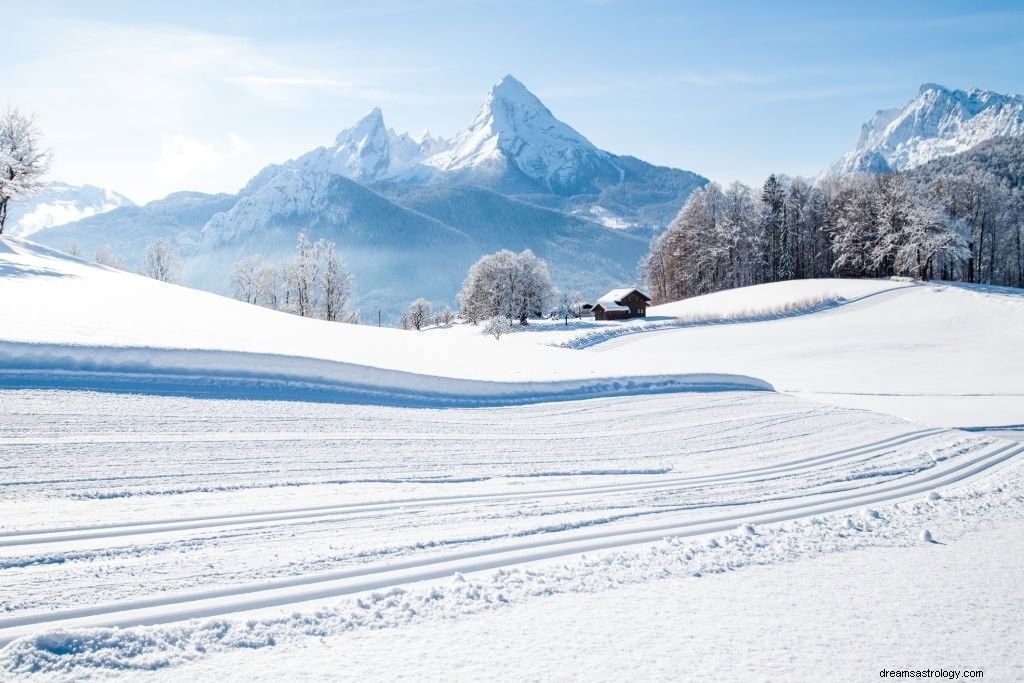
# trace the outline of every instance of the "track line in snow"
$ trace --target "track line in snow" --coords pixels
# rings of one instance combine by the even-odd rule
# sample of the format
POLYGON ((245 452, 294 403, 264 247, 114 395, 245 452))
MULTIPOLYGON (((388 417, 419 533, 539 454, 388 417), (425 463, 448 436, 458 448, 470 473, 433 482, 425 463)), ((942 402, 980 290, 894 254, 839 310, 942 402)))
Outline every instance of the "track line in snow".
POLYGON ((465 573, 576 554, 657 541, 667 537, 686 537, 729 531, 741 524, 768 524, 882 503, 892 503, 941 487, 960 484, 1003 465, 1024 452, 1024 444, 995 442, 980 455, 892 482, 846 491, 804 496, 802 500, 736 511, 687 522, 663 522, 572 534, 568 536, 546 535, 526 541, 507 542, 497 547, 475 548, 429 557, 384 564, 201 591, 60 610, 0 620, 0 646, 39 628, 150 625, 304 602, 444 577, 456 572, 465 573))
POLYGON ((926 438, 945 431, 937 428, 920 430, 823 454, 766 466, 725 473, 581 487, 570 487, 499 493, 425 497, 323 506, 316 506, 211 516, 197 516, 137 522, 88 525, 37 530, 0 532, 0 547, 9 548, 32 545, 155 534, 176 531, 188 531, 273 522, 295 522, 369 512, 411 508, 421 508, 482 503, 495 503, 640 491, 737 482, 809 469, 854 458, 859 458, 926 438))

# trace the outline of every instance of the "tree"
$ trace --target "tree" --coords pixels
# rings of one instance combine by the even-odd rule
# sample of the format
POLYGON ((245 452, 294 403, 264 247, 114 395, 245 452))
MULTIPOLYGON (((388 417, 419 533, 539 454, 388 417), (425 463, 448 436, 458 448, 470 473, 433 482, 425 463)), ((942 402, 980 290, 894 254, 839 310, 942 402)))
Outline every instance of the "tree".
POLYGON ((512 331, 511 324, 509 319, 503 315, 495 315, 488 319, 483 328, 481 333, 493 336, 496 340, 500 340, 501 336, 512 331))
POLYGON ((566 292, 562 292, 559 297, 557 309, 557 316, 564 319, 565 326, 567 326, 569 317, 571 316, 575 317, 573 301, 573 294, 566 292))
POLYGON ((274 265, 265 265, 257 272, 257 303, 274 310, 279 310, 281 306, 281 290, 283 279, 283 267, 274 265))
POLYGON ((311 243, 304 232, 300 232, 297 238, 296 253, 294 257, 285 264, 284 275, 285 283, 288 290, 287 295, 290 311, 300 316, 307 317, 313 316, 317 308, 317 289, 320 273, 320 263, 319 250, 321 243, 311 243))
POLYGON ((234 264, 230 281, 235 298, 252 304, 257 303, 260 293, 260 281, 261 265, 259 256, 250 256, 234 264))
POLYGON ((508 320, 517 319, 524 326, 530 316, 542 316, 553 291, 547 265, 529 250, 516 254, 506 249, 480 258, 471 268, 458 297, 463 317, 473 323, 498 315, 504 316, 508 320))
POLYGON ((42 187, 41 177, 48 169, 51 159, 49 151, 40 148, 41 136, 35 117, 23 115, 17 108, 8 108, 0 114, 0 234, 3 234, 8 210, 8 203, 33 194, 42 187))
POLYGON ((403 329, 414 329, 418 331, 431 322, 432 306, 430 302, 423 298, 418 298, 410 304, 405 313, 401 316, 400 323, 403 329))
POLYGON ((440 324, 447 325, 451 323, 454 318, 454 314, 450 306, 446 305, 441 312, 437 318, 437 322, 440 324))
POLYGON ((352 276, 343 270, 343 264, 341 259, 336 253, 336 243, 321 239, 316 243, 323 260, 323 268, 320 282, 324 319, 332 322, 344 319, 345 309, 351 294, 351 288, 352 276))
POLYGON ((110 245, 105 244, 98 247, 95 253, 93 260, 97 264, 118 269, 122 269, 123 265, 121 260, 113 251, 110 245))
POLYGON ((146 247, 142 259, 141 273, 151 278, 164 282, 176 282, 180 279, 182 268, 182 262, 176 250, 166 239, 159 238, 146 247))
POLYGON ((276 310, 282 310, 306 317, 319 316, 326 320, 354 323, 358 322, 358 313, 345 310, 351 296, 352 276, 343 269, 343 264, 334 242, 319 238, 314 244, 303 231, 297 237, 295 255, 282 265, 261 265, 259 257, 252 256, 236 263, 232 272, 231 281, 236 298, 276 310))

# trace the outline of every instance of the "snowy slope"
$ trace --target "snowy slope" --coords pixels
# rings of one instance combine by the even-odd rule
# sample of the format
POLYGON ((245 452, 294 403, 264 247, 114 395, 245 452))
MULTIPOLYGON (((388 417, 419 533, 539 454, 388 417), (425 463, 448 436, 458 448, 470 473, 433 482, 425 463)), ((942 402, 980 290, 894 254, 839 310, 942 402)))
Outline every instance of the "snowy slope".
POLYGON ((754 379, 703 376, 667 378, 654 367, 638 373, 628 369, 613 376, 630 381, 612 381, 585 358, 568 350, 540 347, 526 348, 514 364, 498 362, 502 347, 494 340, 477 334, 454 345, 442 338, 427 339, 409 332, 301 318, 96 265, 12 238, 0 241, 0 319, 5 320, 0 345, 0 372, 10 384, 22 376, 27 383, 52 384, 54 375, 68 377, 81 372, 97 372, 93 386, 109 387, 122 381, 180 392, 193 372, 217 380, 223 393, 260 392, 259 382, 274 384, 276 390, 315 396, 324 390, 334 397, 354 394, 385 403, 488 403, 687 389, 690 384, 766 389, 767 385, 754 379))
POLYGON ((1018 340, 1024 336, 1024 294, 1020 290, 946 283, 877 287, 872 295, 872 283, 821 280, 787 283, 755 288, 741 300, 743 289, 653 308, 654 312, 709 314, 715 309, 742 312, 742 306, 777 297, 779 301, 827 300, 836 293, 850 302, 842 305, 818 307, 808 314, 751 322, 698 324, 641 335, 622 336, 592 348, 615 354, 627 351, 661 363, 663 359, 679 371, 696 367, 748 374, 765 379, 779 390, 833 403, 883 411, 932 424, 967 427, 1024 424, 1024 395, 1018 381, 1024 374, 1024 355, 1020 354, 1018 340))
POLYGON ((1024 97, 1017 95, 1005 95, 981 89, 953 90, 929 82, 922 86, 917 96, 901 108, 881 110, 863 127, 855 148, 846 154, 832 166, 832 173, 849 173, 861 171, 886 172, 911 169, 934 159, 963 152, 993 137, 1024 135, 1024 97))
POLYGON ((120 207, 130 207, 135 205, 128 198, 111 190, 88 185, 78 186, 60 182, 49 182, 40 193, 20 202, 12 202, 8 208, 8 214, 4 233, 26 237, 46 228, 74 222, 87 217, 108 212, 120 207))
MULTIPOLYGON (((883 283, 811 281, 732 295, 690 310, 723 314, 749 298, 748 310, 770 310, 830 293, 844 298, 827 309, 754 324, 709 324, 627 337, 582 351, 546 346, 544 325, 495 341, 467 325, 418 333, 300 319, 86 263, 18 239, 0 238, 0 593, 0 678, 26 680, 131 678, 272 680, 283 676, 464 677, 500 661, 493 678, 617 676, 594 647, 567 654, 542 648, 573 645, 570 624, 600 624, 599 650, 621 642, 646 656, 635 670, 655 678, 685 679, 699 657, 721 653, 707 665, 716 676, 747 678, 743 654, 756 640, 758 652, 781 653, 764 671, 788 679, 813 679, 837 660, 845 671, 877 671, 881 634, 895 633, 925 660, 970 653, 969 666, 1013 678, 1022 668, 1019 610, 1014 610, 1020 550, 1024 445, 767 391, 763 381, 712 372, 775 345, 796 347, 761 369, 791 378, 797 354, 843 388, 879 390, 890 376, 927 387, 936 364, 960 393, 1020 377, 1014 342, 1020 338, 1019 293, 883 283), (849 604, 886 605, 895 598, 908 616, 894 626, 891 609, 864 610, 863 637, 843 638, 836 610, 849 604), (402 659, 425 636, 443 652, 501 650, 497 657, 402 659), (828 633, 797 653, 772 606, 785 605, 801 636, 828 633), (718 357, 673 335, 720 331, 718 357), (824 584, 848 586, 809 606, 803 589, 824 584), (721 605, 741 609, 723 638, 721 605), (626 339, 667 345, 641 354, 626 339), (769 586, 791 586, 777 601, 761 595, 769 586), (931 636, 939 612, 947 637, 931 636), (948 636, 978 628, 983 637, 948 636), (668 643, 658 632, 686 635, 668 643)), ((909 648, 889 648, 883 654, 909 657, 909 648)))

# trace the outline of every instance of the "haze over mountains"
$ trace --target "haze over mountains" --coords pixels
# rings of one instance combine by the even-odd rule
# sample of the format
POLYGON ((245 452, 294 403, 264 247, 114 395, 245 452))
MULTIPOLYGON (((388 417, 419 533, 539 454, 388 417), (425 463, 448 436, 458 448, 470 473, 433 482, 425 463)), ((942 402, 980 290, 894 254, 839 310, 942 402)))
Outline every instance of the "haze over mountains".
POLYGON ((87 255, 106 243, 133 269, 145 244, 161 236, 174 242, 184 258, 186 284, 226 294, 232 264, 255 253, 270 263, 289 256, 299 230, 335 241, 355 279, 356 304, 366 315, 380 309, 391 319, 412 299, 422 295, 439 304, 452 303, 469 266, 482 255, 502 248, 531 249, 548 263, 557 285, 595 295, 614 286, 634 283, 637 263, 647 249, 649 236, 672 220, 692 190, 708 181, 695 173, 651 164, 598 149, 580 133, 558 119, 520 82, 508 75, 493 86, 469 127, 450 141, 428 135, 417 138, 388 129, 379 108, 339 134, 332 146, 318 148, 287 162, 264 167, 236 196, 178 193, 143 207, 129 207, 38 233, 34 239, 59 248, 74 240, 87 255))
MULTIPOLYGON (((449 140, 426 133, 416 136, 389 129, 379 107, 337 135, 334 142, 258 172, 237 195, 180 192, 138 208, 117 194, 82 187, 81 220, 35 232, 33 239, 60 249, 75 241, 87 257, 107 244, 128 268, 135 268, 145 246, 160 236, 173 242, 185 259, 185 284, 225 294, 232 264, 252 254, 274 263, 289 257, 299 230, 335 241, 355 279, 355 305, 368 317, 380 309, 386 319, 394 319, 410 300, 423 295, 438 305, 451 304, 470 264, 482 255, 503 248, 532 250, 547 261, 557 286, 593 297, 612 287, 636 283, 636 265, 648 250, 650 237, 671 222, 693 190, 709 182, 693 172, 651 165, 638 159, 601 150, 551 111, 517 79, 507 75, 492 87, 469 126, 449 140)), ((962 91, 926 83, 906 106, 879 111, 863 128, 856 147, 832 165, 830 173, 903 171, 970 150, 991 139, 1024 134, 1024 98, 977 89, 962 91)), ((50 215, 37 202, 24 213, 50 215)))

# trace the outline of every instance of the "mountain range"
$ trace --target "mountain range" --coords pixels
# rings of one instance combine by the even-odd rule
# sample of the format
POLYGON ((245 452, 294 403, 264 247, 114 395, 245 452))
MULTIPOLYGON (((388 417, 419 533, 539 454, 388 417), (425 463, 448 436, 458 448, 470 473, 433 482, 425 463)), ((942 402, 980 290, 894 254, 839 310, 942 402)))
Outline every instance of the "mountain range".
POLYGON ((832 165, 831 172, 839 174, 857 172, 888 172, 908 170, 937 159, 967 151, 988 140, 1000 137, 1014 137, 1024 134, 1024 96, 1006 95, 982 89, 954 90, 932 83, 922 85, 916 97, 902 107, 880 110, 863 126, 856 146, 832 165))
MULTIPOLYGON (((34 230, 33 239, 60 249, 74 241, 87 257, 106 244, 127 268, 135 268, 146 244, 160 237, 173 241, 185 260, 185 284, 226 294, 232 264, 254 254, 269 262, 281 262, 291 254, 298 231, 335 241, 355 279, 355 299, 365 316, 379 310, 392 321, 409 301, 422 295, 439 305, 452 303, 470 264, 482 255, 502 248, 531 249, 547 262, 558 287, 594 297, 611 288, 636 282, 636 264, 647 251, 650 238, 674 218, 691 192, 709 181, 693 172, 653 165, 600 149, 554 114, 517 79, 507 75, 491 88, 471 124, 452 138, 394 132, 378 107, 336 136, 333 143, 261 170, 236 194, 176 193, 140 207, 112 192, 53 183, 49 194, 14 218, 22 235, 34 230), (55 214, 82 220, 47 228, 44 220, 55 214)), ((1024 97, 977 89, 962 91, 926 83, 906 106, 878 111, 863 127, 856 146, 830 167, 830 174, 903 171, 984 147, 987 141, 1024 135, 1024 97)))
POLYGON ((236 195, 174 194, 141 207, 127 206, 34 234, 34 240, 60 248, 75 240, 86 255, 107 244, 129 269, 135 267, 145 245, 160 236, 173 242, 183 257, 185 284, 227 294, 232 263, 256 254, 268 262, 282 261, 292 253, 298 231, 335 241, 355 279, 356 304, 365 315, 378 310, 393 320, 410 300, 422 295, 439 305, 452 303, 470 265, 481 256, 502 248, 531 249, 547 262, 557 286, 595 296, 613 287, 635 283, 637 263, 648 248, 650 235, 668 224, 693 190, 709 182, 693 172, 657 166, 599 149, 580 133, 559 119, 517 79, 507 75, 491 88, 472 123, 450 141, 427 134, 416 137, 387 128, 381 110, 376 108, 337 135, 333 145, 317 148, 284 163, 264 167, 236 195))

